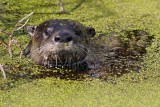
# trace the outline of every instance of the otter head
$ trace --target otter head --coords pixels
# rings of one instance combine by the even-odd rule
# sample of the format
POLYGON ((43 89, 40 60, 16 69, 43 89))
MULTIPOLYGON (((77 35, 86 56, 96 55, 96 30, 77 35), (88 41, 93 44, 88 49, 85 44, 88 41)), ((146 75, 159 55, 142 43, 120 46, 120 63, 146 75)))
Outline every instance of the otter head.
POLYGON ((62 19, 52 20, 44 22, 41 24, 37 26, 29 26, 27 29, 28 32, 31 38, 30 46, 28 46, 30 51, 30 57, 34 60, 36 64, 45 65, 50 66, 48 67, 59 66, 73 66, 77 64, 80 64, 85 61, 87 54, 87 45, 89 41, 90 37, 92 37, 95 35, 95 31, 94 29, 90 27, 86 27, 81 24, 77 22, 72 20, 62 19))

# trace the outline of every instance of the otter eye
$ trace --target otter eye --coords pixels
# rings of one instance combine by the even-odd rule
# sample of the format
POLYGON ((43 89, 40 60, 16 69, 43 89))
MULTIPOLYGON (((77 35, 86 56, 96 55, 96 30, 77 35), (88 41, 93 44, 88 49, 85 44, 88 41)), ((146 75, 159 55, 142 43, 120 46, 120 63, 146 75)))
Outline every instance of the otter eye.
POLYGON ((81 35, 82 32, 80 30, 76 30, 78 31, 75 31, 76 36, 77 35, 81 35))
POLYGON ((50 35, 48 31, 44 31, 45 36, 49 36, 50 35))
POLYGON ((50 34, 48 33, 50 32, 46 31, 43 33, 47 36, 50 34))

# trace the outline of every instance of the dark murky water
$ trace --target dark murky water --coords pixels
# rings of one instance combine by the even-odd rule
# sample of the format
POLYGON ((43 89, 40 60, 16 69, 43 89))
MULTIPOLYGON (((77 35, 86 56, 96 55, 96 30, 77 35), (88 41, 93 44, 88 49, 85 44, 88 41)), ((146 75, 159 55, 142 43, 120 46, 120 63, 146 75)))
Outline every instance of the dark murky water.
POLYGON ((77 67, 81 69, 75 70, 71 70, 60 68, 48 69, 44 67, 40 66, 33 65, 33 64, 25 66, 18 66, 19 64, 15 65, 15 64, 4 67, 8 77, 12 79, 27 78, 35 79, 49 77, 53 77, 65 79, 80 80, 86 78, 96 78, 107 79, 108 76, 120 76, 131 71, 138 72, 140 72, 141 67, 141 63, 143 60, 143 58, 146 53, 146 47, 150 46, 152 41, 153 37, 148 34, 147 32, 140 30, 135 30, 131 31, 124 31, 119 33, 103 34, 100 35, 92 39, 90 45, 88 52, 89 58, 88 56, 87 62, 84 63, 77 67), (88 68, 89 65, 89 70, 88 68))

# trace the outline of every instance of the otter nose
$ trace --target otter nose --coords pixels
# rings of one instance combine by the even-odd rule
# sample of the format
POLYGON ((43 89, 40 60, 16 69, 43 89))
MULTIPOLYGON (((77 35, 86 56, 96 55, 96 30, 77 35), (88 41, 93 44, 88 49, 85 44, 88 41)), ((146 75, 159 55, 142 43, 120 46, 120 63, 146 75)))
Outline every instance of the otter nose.
POLYGON ((73 41, 73 36, 72 38, 71 34, 63 32, 64 33, 59 33, 59 35, 55 36, 54 39, 55 42, 66 42, 64 43, 69 42, 73 41))

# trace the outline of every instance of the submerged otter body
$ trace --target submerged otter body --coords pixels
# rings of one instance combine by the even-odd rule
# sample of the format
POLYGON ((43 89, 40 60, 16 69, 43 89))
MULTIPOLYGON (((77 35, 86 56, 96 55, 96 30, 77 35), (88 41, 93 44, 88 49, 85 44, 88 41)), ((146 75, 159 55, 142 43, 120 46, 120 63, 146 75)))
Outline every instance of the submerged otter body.
POLYGON ((140 72, 142 66, 144 66, 140 63, 143 61, 143 58, 147 51, 146 50, 147 47, 151 45, 153 38, 154 40, 153 36, 150 36, 146 31, 142 30, 133 30, 129 31, 122 31, 119 33, 100 34, 99 36, 93 38, 91 43, 92 47, 96 48, 96 52, 95 50, 94 52, 98 58, 97 58, 99 61, 101 65, 99 68, 99 69, 88 71, 94 76, 92 77, 96 77, 105 79, 109 76, 108 75, 116 76, 120 76, 131 71, 140 72), (123 35, 123 36, 121 35, 122 33, 123 35))
POLYGON ((28 26, 27 30, 31 38, 30 42, 24 51, 24 55, 28 57, 32 58, 35 63, 36 64, 43 65, 49 67, 62 66, 66 66, 70 67, 74 66, 78 66, 85 63, 87 55, 87 46, 90 38, 94 36, 95 35, 95 31, 94 29, 90 27, 86 27, 80 23, 72 20, 62 19, 54 19, 56 20, 51 20, 44 22, 41 24, 37 26, 28 26))

